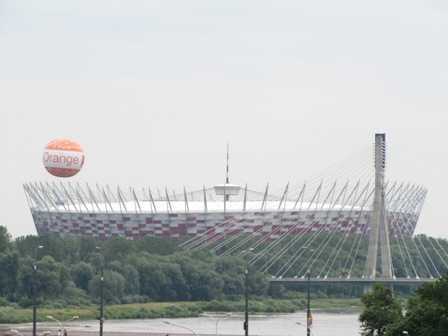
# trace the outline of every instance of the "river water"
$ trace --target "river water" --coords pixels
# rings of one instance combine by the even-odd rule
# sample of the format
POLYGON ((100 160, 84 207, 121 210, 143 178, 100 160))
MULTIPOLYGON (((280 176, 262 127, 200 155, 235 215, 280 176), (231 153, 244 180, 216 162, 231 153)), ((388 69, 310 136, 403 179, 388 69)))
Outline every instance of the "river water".
MULTIPOLYGON (((243 315, 217 315, 209 314, 196 318, 160 319, 136 320, 107 320, 104 327, 106 332, 123 332, 123 334, 134 332, 138 333, 172 335, 179 334, 186 335, 195 333, 205 335, 243 335, 243 315)), ((259 315, 250 317, 250 335, 271 336, 289 336, 306 335, 306 315, 302 313, 288 314, 259 315)), ((354 336, 360 334, 360 327, 357 314, 313 312, 313 318, 312 335, 319 336, 354 336)), ((72 331, 93 331, 98 329, 98 321, 83 321, 68 324, 67 329, 72 331)), ((39 330, 52 329, 56 325, 49 323, 39 325, 39 330)))

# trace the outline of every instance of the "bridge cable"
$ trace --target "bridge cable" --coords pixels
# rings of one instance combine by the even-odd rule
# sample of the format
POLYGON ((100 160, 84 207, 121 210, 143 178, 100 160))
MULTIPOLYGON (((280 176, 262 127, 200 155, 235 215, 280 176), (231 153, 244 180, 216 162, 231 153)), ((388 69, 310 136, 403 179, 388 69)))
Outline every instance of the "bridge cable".
MULTIPOLYGON (((369 220, 366 220, 366 222, 363 226, 362 230, 361 231, 358 235, 357 239, 355 239, 356 243, 355 245, 355 249, 353 254, 353 258, 351 262, 350 261, 351 257, 347 258, 346 264, 344 265, 344 269, 347 269, 349 264, 350 264, 350 266, 347 275, 347 279, 351 278, 352 273, 354 266, 356 262, 356 258, 359 254, 361 243, 366 234, 369 224, 370 220, 370 216, 368 216, 369 220)), ((362 216, 366 214, 366 210, 364 210, 365 205, 370 199, 374 193, 375 188, 373 188, 372 192, 366 197, 358 218, 358 223, 359 223, 362 217, 362 216)))
MULTIPOLYGON (((330 229, 330 235, 323 240, 316 249, 313 249, 311 256, 305 264, 306 266, 311 261, 314 255, 319 254, 316 258, 317 259, 319 258, 320 254, 324 251, 326 246, 334 233, 337 231, 339 223, 339 217, 336 223, 329 225, 329 227, 322 227, 319 233, 325 232, 325 229, 330 229)), ((340 202, 341 197, 345 194, 349 186, 349 182, 346 182, 344 186, 340 191, 338 195, 331 205, 327 212, 326 220, 326 224, 328 223, 329 215, 332 210, 335 209, 337 204, 341 204, 338 213, 340 215, 344 209, 347 202, 341 203, 340 202)), ((295 255, 294 254, 286 264, 281 268, 277 274, 281 274, 283 277, 301 257, 305 252, 305 250, 298 250, 295 255)), ((308 268, 308 270, 312 268, 313 262, 308 268)), ((301 271, 296 274, 300 275, 301 271)), ((355 186, 355 190, 359 182, 355 186)), ((308 243, 311 244, 312 240, 308 243)), ((305 244, 306 247, 309 244, 305 244)), ((316 238, 318 237, 314 237, 313 240, 316 238)))
MULTIPOLYGON (((359 189, 361 181, 359 180, 348 196, 344 201, 342 208, 344 210, 351 201, 354 203, 351 208, 348 215, 344 215, 343 220, 345 221, 348 217, 349 219, 354 207, 355 202, 352 201, 359 189)), ((339 217, 333 231, 330 235, 327 240, 324 244, 324 246, 312 262, 310 268, 314 265, 314 264, 320 257, 323 252, 336 235, 336 233, 340 233, 339 227, 341 223, 342 219, 339 217)), ((320 278, 323 272, 330 263, 330 258, 328 258, 319 273, 317 277, 320 278)), ((334 252, 337 247, 338 243, 335 244, 337 245, 332 248, 334 252)), ((302 267, 299 274, 305 269, 302 267)), ((329 253, 329 257, 333 254, 329 253)))
POLYGON ((428 241, 431 246, 433 251, 437 254, 438 257, 445 267, 445 272, 447 272, 448 270, 448 264, 445 260, 441 255, 439 250, 436 249, 434 243, 433 245, 432 239, 431 239, 426 236, 424 236, 427 241, 428 241))
MULTIPOLYGON (((411 189, 411 184, 404 185, 402 182, 394 193, 393 193, 388 201, 389 213, 390 222, 394 228, 396 235, 398 239, 398 245, 401 250, 401 245, 403 245, 403 249, 406 253, 403 255, 408 257, 410 267, 413 268, 416 277, 418 277, 418 273, 417 273, 415 268, 407 246, 403 236, 401 232, 401 227, 399 223, 400 219, 400 214, 404 211, 404 207, 405 203, 401 204, 400 202, 407 194, 411 189)), ((405 260, 404 258, 404 265, 406 265, 405 260)), ((410 271, 408 275, 410 277, 410 271)))
POLYGON ((360 210, 358 212, 358 216, 354 222, 354 229, 355 229, 354 233, 356 236, 351 247, 347 258, 345 263, 343 267, 343 272, 347 273, 347 277, 350 277, 350 272, 346 272, 351 259, 351 256, 353 256, 353 260, 356 260, 356 256, 358 255, 359 249, 358 245, 360 245, 359 243, 366 231, 366 225, 361 225, 360 222, 362 217, 365 212, 365 208, 367 203, 370 199, 374 193, 375 189, 374 186, 369 194, 368 192, 361 204, 360 210), (357 233, 357 225, 362 227, 361 232, 357 233))
POLYGON ((436 243, 438 246, 440 250, 441 251, 442 251, 446 259, 447 258, 448 260, 448 253, 439 241, 439 239, 433 238, 432 238, 436 243))
MULTIPOLYGON (((274 246, 279 245, 282 240, 288 236, 290 230, 284 234, 284 235, 275 241, 273 246, 270 246, 269 246, 268 250, 271 250, 274 246)), ((303 235, 307 233, 308 231, 312 229, 312 226, 308 225, 308 227, 304 230, 303 235)), ((265 253, 261 253, 257 255, 255 259, 258 259, 265 254, 266 254, 267 250, 266 249, 265 253)), ((294 245, 297 241, 299 239, 293 239, 290 243, 289 247, 290 246, 294 245)), ((364 170, 365 172, 365 167, 370 166, 370 164, 366 164, 361 168, 363 172, 364 170)), ((309 203, 310 206, 313 205, 314 199, 312 199, 309 203)), ((319 184, 318 188, 320 187, 321 189, 321 184, 319 184)), ((293 229, 295 229, 295 227, 299 224, 296 224, 293 229)), ((287 248, 286 249, 285 247, 284 252, 286 252, 287 248)), ((255 260, 250 261, 253 263, 255 260)), ((309 206, 307 212, 310 208, 309 206)), ((276 229, 280 229, 282 228, 278 228, 276 229)), ((302 192, 303 188, 301 191, 302 192)), ((312 197, 314 198, 315 196, 312 197)), ((285 253, 281 254, 282 255, 285 253)))
MULTIPOLYGON (((312 233, 310 237, 306 237, 305 234, 311 232, 315 222, 311 222, 307 227, 304 236, 306 240, 302 245, 302 249, 306 248, 304 247, 309 247, 317 236, 324 230, 324 225, 322 225, 320 229, 317 231, 312 233)), ((332 186, 329 192, 322 203, 319 210, 317 210, 317 205, 315 211, 322 211, 325 206, 328 208, 327 213, 330 211, 331 207, 327 203, 329 198, 334 194, 337 183, 336 181, 332 186)), ((289 246, 286 246, 284 251, 276 256, 273 257, 269 266, 270 268, 285 252, 286 254, 286 250, 289 250, 289 246)), ((285 263, 282 267, 282 268, 288 265, 288 263, 285 263)), ((295 245, 295 241, 291 241, 293 243, 289 245, 295 245)))
MULTIPOLYGON (((416 187, 412 186, 407 192, 407 194, 405 198, 402 202, 402 206, 400 207, 404 210, 403 211, 407 211, 409 207, 410 198, 412 197, 415 192, 416 187)), ((413 240, 410 236, 410 241, 414 244, 417 254, 420 258, 427 273, 429 277, 432 277, 431 271, 430 271, 428 266, 420 251, 415 243, 414 238, 413 240)), ((405 244, 406 249, 410 257, 409 251, 409 247, 404 238, 403 230, 402 229, 400 224, 397 225, 397 226, 403 238, 403 240, 405 244)), ((402 211, 401 210, 398 214, 398 218, 402 220, 404 216, 402 211)), ((412 261, 412 264, 415 270, 415 268, 414 263, 412 261)), ((417 275, 418 277, 418 273, 415 271, 417 275)), ((414 261, 413 257, 411 260, 414 261)))
MULTIPOLYGON (((427 250, 424 245, 420 239, 419 235, 416 235, 414 239, 419 242, 424 253, 429 260, 436 273, 438 277, 440 277, 440 273, 429 254, 428 254, 427 250)), ((418 188, 420 189, 417 189, 417 193, 414 197, 412 202, 409 206, 413 208, 416 207, 421 201, 423 197, 424 200, 424 194, 422 188, 418 188)), ((408 217, 410 216, 406 216, 406 224, 408 224, 408 217)), ((432 278, 432 274, 431 272, 431 276, 432 278)))
MULTIPOLYGON (((282 256, 299 240, 304 237, 306 233, 311 231, 313 226, 313 221, 311 221, 306 227, 302 234, 294 235, 291 240, 284 245, 278 252, 273 252, 276 253, 261 266, 262 271, 266 271, 282 256)), ((295 225, 287 230, 280 238, 273 242, 261 253, 251 260, 250 263, 253 264, 269 251, 278 245, 295 229, 300 225, 300 221, 297 221, 295 225)), ((315 202, 319 196, 321 192, 322 186, 323 181, 316 190, 304 213, 306 219, 307 214, 313 205, 315 206, 315 210, 310 212, 313 214, 317 209, 318 202, 315 202)))
MULTIPOLYGON (((351 197, 345 199, 344 203, 340 203, 341 197, 343 197, 348 189, 348 181, 341 190, 336 198, 328 210, 326 218, 325 223, 317 233, 320 234, 327 230, 329 231, 329 235, 323 239, 319 246, 311 250, 312 254, 307 260, 301 270, 296 274, 300 275, 305 268, 311 269, 317 259, 318 260, 321 254, 325 249, 332 237, 338 230, 340 219, 339 217, 334 224, 328 225, 328 220, 330 216, 331 211, 335 210, 337 204, 341 204, 339 206, 338 217, 342 212, 345 208, 351 197)), ((298 251, 290 260, 289 264, 285 264, 285 266, 278 272, 282 272, 282 276, 286 274, 305 252, 306 251, 298 251)), ((359 187, 359 181, 355 186, 350 194, 351 196, 359 187)), ((305 244, 305 246, 311 246, 311 243, 317 238, 317 234, 313 239, 305 244)))
MULTIPOLYGON (((352 228, 354 223, 353 219, 349 216, 349 229, 346 233, 341 236, 340 241, 339 247, 334 255, 333 259, 325 276, 325 278, 327 278, 332 270, 335 263, 338 257, 341 252, 343 247, 350 232, 352 228)), ((362 190, 361 194, 355 202, 352 207, 349 214, 351 215, 355 206, 357 205, 362 195, 364 195, 368 190, 370 186, 369 182, 363 190, 362 190)))
MULTIPOLYGON (((391 221, 396 233, 398 237, 398 244, 402 244, 405 254, 409 260, 409 264, 413 271, 417 279, 420 278, 410 253, 409 248, 406 242, 405 238, 401 229, 400 220, 401 213, 404 209, 404 203, 399 206, 399 202, 396 201, 403 197, 400 196, 394 200, 396 205, 392 208, 390 208, 394 210, 391 213, 391 221)), ((400 190, 403 186, 403 183, 399 188, 400 190)), ((405 189, 409 189, 409 184, 405 189)), ((404 191, 403 194, 408 192, 404 191)), ((407 276, 409 277, 410 271, 407 276)))
MULTIPOLYGON (((418 254, 423 262, 424 265, 426 270, 428 271, 428 276, 429 274, 430 278, 433 278, 433 275, 429 267, 424 258, 420 248, 419 247, 416 242, 418 241, 418 240, 415 236, 413 240, 411 237, 411 241, 413 242, 418 254)), ((409 208, 412 208, 415 204, 415 199, 416 193, 418 196, 419 188, 418 188, 414 191, 413 196, 407 207, 408 212, 409 214, 410 210, 409 208)), ((407 219, 408 216, 406 216, 405 219, 406 224, 407 224, 408 218, 407 219)), ((423 249, 425 252, 424 248, 423 249)))
MULTIPOLYGON (((317 255, 308 267, 312 268, 312 266, 319 259, 321 254, 325 251, 327 246, 333 239, 336 233, 339 233, 338 226, 339 228, 340 221, 338 220, 333 228, 334 229, 330 231, 330 235, 325 242, 325 239, 322 243, 318 248, 318 254, 314 253, 308 260, 306 263, 306 266, 315 255, 317 255)), ((350 223, 350 217, 356 205, 360 201, 361 197, 366 191, 367 185, 359 196, 356 195, 356 191, 359 189, 359 185, 356 189, 354 196, 352 192, 346 199, 344 195, 343 207, 344 209, 351 199, 357 199, 353 204, 347 217, 350 223)), ((370 179, 372 178, 370 168, 367 173, 367 177, 370 179)), ((303 268, 298 272, 300 273, 305 270, 305 267, 301 267, 303 268)), ((354 222, 352 221, 350 225, 350 230, 351 230, 354 222)), ((328 259, 327 262, 324 266, 324 270, 328 264, 328 259)), ((318 276, 319 278, 323 271, 322 269, 318 276)), ((347 237, 344 234, 343 237, 347 237)), ((353 244, 351 250, 353 250, 353 244)), ((358 216, 358 221, 360 216, 358 216)), ((365 206, 365 204, 362 205, 365 206)))
MULTIPOLYGON (((406 259, 405 255, 403 251, 405 247, 402 248, 402 243, 404 246, 404 242, 402 240, 398 231, 397 224, 394 213, 396 212, 398 207, 397 202, 391 203, 395 196, 396 195, 391 193, 390 197, 387 197, 387 203, 389 208, 388 212, 389 224, 393 227, 390 227, 389 232, 391 233, 393 228, 394 236, 395 240, 396 239, 399 252, 402 259, 403 268, 404 268, 407 278, 410 278, 410 274, 409 270, 407 266, 406 259)), ((398 192, 402 188, 403 184, 397 189, 398 192)), ((412 263, 411 259, 409 263, 412 263)))
MULTIPOLYGON (((320 247, 325 246, 325 242, 328 242, 332 235, 336 231, 339 221, 333 225, 327 225, 328 223, 329 214, 336 206, 336 204, 344 204, 340 209, 339 213, 342 211, 349 199, 345 197, 348 185, 348 182, 344 187, 338 195, 335 202, 334 199, 334 195, 332 195, 332 204, 329 208, 327 212, 326 220, 326 224, 321 227, 321 229, 316 232, 304 245, 309 247, 311 244, 318 235, 327 230, 330 229, 330 236, 326 239, 325 239, 320 243, 320 247), (340 202, 341 198, 346 199, 342 202, 340 202)), ((299 250, 288 260, 276 274, 282 274, 281 276, 285 275, 289 270, 305 252, 304 250, 299 250)), ((370 167, 370 163, 364 165, 363 173, 359 174, 362 176, 365 175, 366 167, 370 167)), ((317 250, 313 252, 312 258, 316 254, 317 250)), ((317 249, 321 252, 325 249, 324 248, 317 249)))

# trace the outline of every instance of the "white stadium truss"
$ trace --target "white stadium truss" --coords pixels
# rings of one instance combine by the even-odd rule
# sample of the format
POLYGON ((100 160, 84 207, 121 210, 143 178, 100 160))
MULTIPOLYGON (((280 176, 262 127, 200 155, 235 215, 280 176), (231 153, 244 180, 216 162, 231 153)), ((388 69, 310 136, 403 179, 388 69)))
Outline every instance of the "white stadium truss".
MULTIPOLYGON (((363 234, 368 234, 371 217, 374 186, 371 182, 362 183, 358 181, 353 183, 321 183, 311 188, 305 184, 292 193, 287 185, 280 196, 269 193, 269 185, 262 191, 255 191, 243 186, 238 193, 231 196, 217 192, 216 186, 195 191, 184 190, 180 193, 170 192, 166 189, 155 192, 149 188, 138 189, 117 187, 113 189, 108 186, 94 186, 66 183, 25 183, 24 188, 37 230, 40 234, 49 233, 74 234, 87 235, 106 239, 113 236, 124 236, 131 239, 137 239, 147 235, 154 235, 177 238, 187 235, 195 235, 204 233, 225 235, 243 232, 267 236, 273 240, 286 232, 296 234, 321 230, 328 231, 333 230, 363 234)), ((414 232, 427 191, 424 187, 404 183, 388 182, 385 188, 387 217, 391 234, 411 236, 414 232)))

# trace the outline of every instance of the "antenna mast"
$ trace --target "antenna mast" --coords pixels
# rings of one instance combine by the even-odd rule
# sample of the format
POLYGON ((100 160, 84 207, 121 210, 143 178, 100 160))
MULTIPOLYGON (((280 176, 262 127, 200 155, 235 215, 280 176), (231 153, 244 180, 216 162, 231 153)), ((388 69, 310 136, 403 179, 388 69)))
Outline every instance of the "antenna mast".
POLYGON ((227 148, 226 165, 226 184, 229 184, 230 181, 229 176, 229 143, 227 143, 227 148))
POLYGON ((226 176, 224 188, 224 213, 226 209, 226 202, 229 201, 230 197, 230 195, 228 195, 226 191, 226 187, 229 183, 230 180, 229 175, 229 143, 227 143, 226 152, 226 176))

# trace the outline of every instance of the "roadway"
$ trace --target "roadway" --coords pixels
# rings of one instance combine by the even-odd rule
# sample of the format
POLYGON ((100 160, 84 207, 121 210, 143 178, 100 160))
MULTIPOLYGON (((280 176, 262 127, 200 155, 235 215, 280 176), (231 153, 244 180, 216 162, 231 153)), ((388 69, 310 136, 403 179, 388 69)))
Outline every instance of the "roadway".
MULTIPOLYGON (((418 285, 434 281, 437 279, 433 278, 391 278, 374 278, 376 279, 368 278, 310 278, 309 281, 312 284, 373 284, 377 283, 382 284, 397 284, 418 285)), ((301 284, 305 284, 309 282, 307 278, 298 277, 296 278, 270 278, 269 281, 273 283, 294 284, 294 283, 301 284)))

